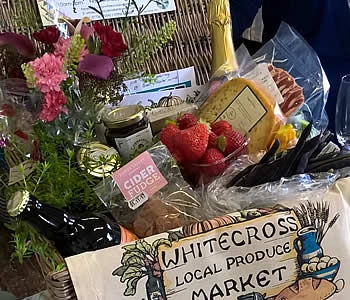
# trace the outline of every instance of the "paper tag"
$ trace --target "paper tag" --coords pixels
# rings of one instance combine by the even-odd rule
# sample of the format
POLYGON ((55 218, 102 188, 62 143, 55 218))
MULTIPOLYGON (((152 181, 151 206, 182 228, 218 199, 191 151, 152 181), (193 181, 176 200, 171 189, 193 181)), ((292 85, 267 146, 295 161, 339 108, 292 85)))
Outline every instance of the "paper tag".
POLYGON ((9 174, 9 182, 8 184, 9 186, 19 182, 23 180, 26 176, 30 175, 36 168, 37 164, 35 161, 28 160, 21 163, 21 164, 11 168, 9 174))
POLYGON ((129 208, 133 210, 137 209, 139 207, 149 199, 149 198, 146 192, 143 192, 137 196, 129 201, 128 204, 129 208))
POLYGON ((133 160, 115 172, 112 176, 124 197, 129 202, 129 207, 134 210, 140 206, 168 183, 155 164, 148 152, 144 152, 133 160))
POLYGON ((217 119, 223 120, 222 119, 226 120, 235 128, 240 132, 244 134, 248 133, 261 119, 267 112, 265 108, 251 89, 247 85, 241 92, 231 103, 227 108, 217 119))
POLYGON ((261 85, 272 95, 274 99, 276 99, 277 103, 280 104, 284 102, 284 100, 271 74, 268 69, 268 64, 266 63, 261 63, 256 66, 253 70, 246 74, 245 75, 246 78, 251 80, 261 85))

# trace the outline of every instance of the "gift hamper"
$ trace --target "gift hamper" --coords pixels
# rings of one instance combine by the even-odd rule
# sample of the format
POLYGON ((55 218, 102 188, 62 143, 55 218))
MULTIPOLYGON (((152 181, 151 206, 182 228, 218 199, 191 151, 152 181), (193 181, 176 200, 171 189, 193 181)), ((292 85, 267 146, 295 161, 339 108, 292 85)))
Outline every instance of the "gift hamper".
POLYGON ((327 130, 326 103, 329 85, 317 55, 293 28, 283 23, 274 38, 252 56, 244 46, 234 49, 229 0, 194 1, 175 0, 176 11, 144 14, 149 4, 164 7, 170 4, 152 0, 146 5, 138 6, 137 1, 127 0, 125 18, 106 19, 99 0, 87 7, 99 15, 100 22, 86 17, 75 21, 60 13, 56 24, 43 28, 38 17, 46 2, 38 8, 36 1, 8 1, 1 7, 0 60, 0 160, 1 176, 0 219, 13 233, 14 258, 20 261, 34 254, 45 278, 48 290, 53 299, 236 299, 240 300, 327 299, 331 297, 342 300, 349 290, 346 275, 349 264, 349 178, 350 156, 332 142, 333 134, 327 130), (175 92, 157 90, 162 96, 157 103, 147 98, 151 93, 140 93, 131 104, 132 95, 126 82, 141 80, 143 85, 156 90, 157 74, 192 67, 193 65, 197 91, 183 99, 175 92), (343 228, 344 239, 338 239, 343 228))

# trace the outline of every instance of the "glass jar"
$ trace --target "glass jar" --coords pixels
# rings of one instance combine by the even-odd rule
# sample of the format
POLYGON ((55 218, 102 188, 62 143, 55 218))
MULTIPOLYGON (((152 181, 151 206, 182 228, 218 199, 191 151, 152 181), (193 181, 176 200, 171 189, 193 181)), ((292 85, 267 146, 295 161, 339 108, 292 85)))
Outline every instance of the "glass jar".
POLYGON ((108 144, 116 149, 124 160, 129 160, 130 157, 136 153, 140 153, 152 145, 152 132, 150 124, 143 107, 139 105, 129 105, 120 107, 104 115, 103 119, 106 129, 105 136, 108 144))

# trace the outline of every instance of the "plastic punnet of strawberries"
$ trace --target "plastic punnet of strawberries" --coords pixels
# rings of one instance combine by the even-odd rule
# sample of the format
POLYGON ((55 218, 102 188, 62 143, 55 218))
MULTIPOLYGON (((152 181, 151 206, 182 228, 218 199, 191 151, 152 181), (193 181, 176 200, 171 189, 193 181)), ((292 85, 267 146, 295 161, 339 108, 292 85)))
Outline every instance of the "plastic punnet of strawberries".
POLYGON ((179 165, 181 166, 185 176, 194 184, 205 183, 214 177, 218 176, 224 172, 231 160, 244 152, 247 145, 247 139, 238 132, 234 130, 230 124, 226 120, 221 120, 210 124, 199 121, 195 115, 187 113, 181 116, 174 122, 170 121, 162 131, 160 135, 160 140, 168 149, 179 165))

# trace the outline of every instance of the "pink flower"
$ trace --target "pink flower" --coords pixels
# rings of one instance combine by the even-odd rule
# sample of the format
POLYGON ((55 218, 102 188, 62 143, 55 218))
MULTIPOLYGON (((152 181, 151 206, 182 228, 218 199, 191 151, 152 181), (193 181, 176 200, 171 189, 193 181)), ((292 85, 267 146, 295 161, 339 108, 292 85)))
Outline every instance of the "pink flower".
POLYGON ((44 121, 49 122, 55 119, 63 110, 63 105, 66 104, 67 100, 62 91, 52 91, 50 92, 45 94, 44 101, 42 107, 42 109, 39 118, 44 121))
MULTIPOLYGON (((54 54, 57 56, 64 58, 65 55, 70 45, 72 38, 72 37, 65 39, 61 37, 60 37, 57 42, 57 43, 54 44, 54 49, 55 47, 54 54)), ((86 47, 84 47, 80 54, 80 61, 89 53, 86 47)))
POLYGON ((36 79, 37 88, 44 93, 51 91, 56 91, 56 92, 60 91, 60 83, 67 78, 67 75, 62 72, 62 67, 63 61, 61 57, 57 57, 53 54, 45 53, 42 57, 38 58, 33 61, 29 63, 33 68, 36 79))

